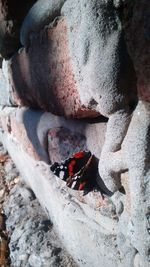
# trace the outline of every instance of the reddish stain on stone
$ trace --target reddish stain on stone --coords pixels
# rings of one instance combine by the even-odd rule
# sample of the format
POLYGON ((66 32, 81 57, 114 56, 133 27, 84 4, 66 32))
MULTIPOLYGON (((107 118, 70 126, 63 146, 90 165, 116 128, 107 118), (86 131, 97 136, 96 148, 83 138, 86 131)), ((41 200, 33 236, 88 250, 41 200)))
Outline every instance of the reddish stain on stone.
POLYGON ((69 53, 67 34, 67 28, 65 19, 61 18, 51 27, 49 26, 33 37, 30 46, 27 51, 24 49, 16 54, 12 59, 12 63, 10 69, 11 83, 14 90, 15 101, 19 104, 20 100, 22 105, 30 106, 36 108, 40 108, 58 115, 62 115, 68 117, 95 117, 101 114, 93 110, 82 106, 78 92, 75 78, 73 73, 71 60, 69 53))

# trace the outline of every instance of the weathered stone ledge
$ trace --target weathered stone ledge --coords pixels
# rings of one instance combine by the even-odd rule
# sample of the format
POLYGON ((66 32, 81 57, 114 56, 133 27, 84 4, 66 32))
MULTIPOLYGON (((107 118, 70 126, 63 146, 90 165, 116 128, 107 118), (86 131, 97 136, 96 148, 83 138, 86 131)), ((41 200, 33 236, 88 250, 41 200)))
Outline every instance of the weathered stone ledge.
MULTIPOLYGON (((104 203, 99 192, 92 192, 83 197, 82 192, 79 193, 67 188, 64 183, 50 172, 49 166, 45 161, 47 160, 46 156, 43 156, 43 160, 36 155, 47 155, 43 153, 44 150, 38 142, 39 150, 31 154, 31 150, 34 150, 30 143, 28 138, 23 131, 23 125, 21 128, 21 114, 26 111, 27 112, 32 113, 32 125, 30 125, 30 131, 32 127, 32 135, 35 129, 40 129, 42 137, 44 132, 47 132, 44 125, 48 124, 47 127, 54 126, 59 125, 61 121, 65 126, 65 120, 52 115, 53 119, 50 123, 50 114, 45 114, 41 112, 35 112, 39 117, 43 115, 43 119, 39 123, 43 125, 41 129, 37 123, 37 128, 34 128, 35 117, 33 115, 34 111, 29 111, 25 109, 6 108, 1 111, 0 117, 1 119, 1 126, 0 139, 7 148, 12 158, 19 170, 24 180, 32 189, 36 195, 44 209, 46 210, 54 224, 55 228, 63 242, 69 252, 80 266, 92 266, 93 262, 95 267, 104 266, 117 266, 119 261, 119 257, 116 238, 117 230, 117 221, 109 216, 101 215, 100 208, 104 203), (17 130, 18 135, 16 135, 14 124, 16 124, 17 130), (20 121, 20 126, 17 125, 20 121), (24 140, 24 145, 21 140, 24 140)), ((66 124, 69 125, 71 129, 77 130, 77 124, 78 126, 78 131, 83 132, 83 125, 81 126, 79 122, 71 122, 66 124)), ((107 209, 107 205, 105 202, 104 204, 107 209)))

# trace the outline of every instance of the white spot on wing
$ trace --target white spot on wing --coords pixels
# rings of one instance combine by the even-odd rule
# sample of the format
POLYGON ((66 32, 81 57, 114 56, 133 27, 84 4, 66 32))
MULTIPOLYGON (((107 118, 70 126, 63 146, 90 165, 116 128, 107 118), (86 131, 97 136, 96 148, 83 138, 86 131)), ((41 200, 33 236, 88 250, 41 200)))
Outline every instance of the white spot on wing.
POLYGON ((59 178, 63 180, 64 176, 64 171, 60 171, 59 176, 59 178))
POLYGON ((75 185, 76 185, 76 181, 75 180, 72 184, 71 188, 74 189, 75 185))

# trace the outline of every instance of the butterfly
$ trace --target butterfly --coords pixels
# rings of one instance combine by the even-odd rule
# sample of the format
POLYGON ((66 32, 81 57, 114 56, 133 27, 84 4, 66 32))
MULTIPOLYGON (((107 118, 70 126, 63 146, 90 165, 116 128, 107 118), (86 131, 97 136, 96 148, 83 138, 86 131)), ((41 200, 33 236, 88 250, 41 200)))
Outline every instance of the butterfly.
POLYGON ((92 155, 90 151, 79 151, 71 156, 71 157, 60 163, 56 162, 50 166, 50 170, 57 176, 61 179, 65 181, 67 186, 75 190, 91 191, 93 189, 96 182, 95 179, 96 178, 95 171, 96 171, 95 166, 96 161, 95 163, 94 155, 92 155))

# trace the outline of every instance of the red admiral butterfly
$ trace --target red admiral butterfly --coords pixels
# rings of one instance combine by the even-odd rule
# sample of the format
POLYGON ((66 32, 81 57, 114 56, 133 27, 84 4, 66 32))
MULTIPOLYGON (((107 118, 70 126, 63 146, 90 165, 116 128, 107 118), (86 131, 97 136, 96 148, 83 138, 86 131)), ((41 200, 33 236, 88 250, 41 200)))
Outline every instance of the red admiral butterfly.
POLYGON ((51 171, 62 180, 66 181, 67 186, 73 189, 78 190, 91 191, 93 188, 95 184, 95 177, 96 179, 95 172, 95 162, 94 157, 89 150, 88 152, 85 151, 81 151, 76 153, 71 157, 60 163, 55 162, 54 164, 50 166, 51 171))

